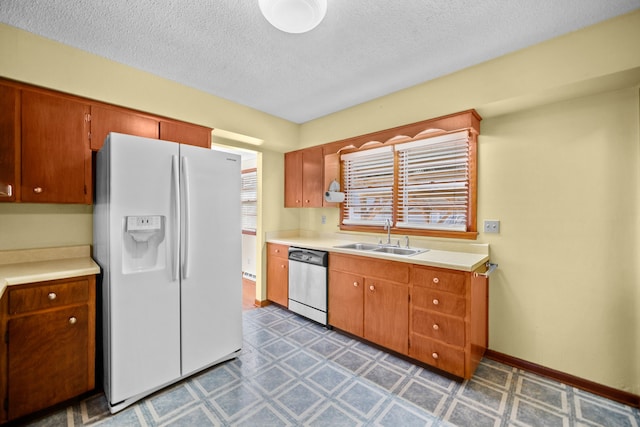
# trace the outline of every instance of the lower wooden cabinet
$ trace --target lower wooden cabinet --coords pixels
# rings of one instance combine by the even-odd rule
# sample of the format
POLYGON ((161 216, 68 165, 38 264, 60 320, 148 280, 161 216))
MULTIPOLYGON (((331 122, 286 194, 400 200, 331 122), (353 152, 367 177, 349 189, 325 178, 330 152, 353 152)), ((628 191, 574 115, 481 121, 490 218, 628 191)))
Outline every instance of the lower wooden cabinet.
POLYGON ((471 378, 487 347, 488 336, 487 331, 488 290, 486 277, 476 276, 472 273, 438 268, 414 265, 412 269, 411 285, 410 326, 409 332, 410 342, 409 356, 423 362, 466 379, 471 378))
POLYGON ((269 243, 267 245, 267 299, 288 308, 288 246, 269 243))
POLYGON ((408 350, 408 321, 409 291, 406 283, 402 284, 375 279, 367 278, 365 282, 364 315, 364 338, 368 340, 405 355, 408 350))
POLYGON ((8 287, 2 299, 2 328, 6 338, 0 356, 3 360, 0 393, 4 398, 2 421, 12 420, 67 400, 95 388, 95 276, 85 276, 78 278, 51 281, 8 287))
POLYGON ((487 315, 488 307, 488 285, 486 277, 478 276, 472 273, 359 256, 331 253, 329 260, 329 288, 328 324, 338 329, 463 378, 471 378, 487 347, 488 335, 487 315))
POLYGON ((406 354, 408 345, 408 298, 409 264, 363 257, 331 253, 329 261, 329 297, 328 316, 330 325, 392 350, 406 354))
MULTIPOLYGON (((328 323, 333 326, 346 332, 362 337, 364 334, 364 305, 363 300, 364 279, 362 276, 336 270, 329 270, 328 298, 328 323)), ((330 255, 330 264, 333 255, 330 255)))

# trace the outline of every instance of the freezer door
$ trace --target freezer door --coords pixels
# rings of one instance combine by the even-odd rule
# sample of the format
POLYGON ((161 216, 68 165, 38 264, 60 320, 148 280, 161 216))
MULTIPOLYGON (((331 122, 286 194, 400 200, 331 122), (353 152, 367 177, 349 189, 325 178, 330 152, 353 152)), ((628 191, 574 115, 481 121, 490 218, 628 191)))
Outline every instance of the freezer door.
MULTIPOLYGON (((180 287, 176 272, 175 255, 179 241, 178 204, 177 185, 172 185, 172 167, 177 167, 178 144, 119 134, 111 134, 108 141, 110 155, 108 161, 110 170, 108 183, 109 259, 107 282, 103 284, 103 296, 109 309, 105 317, 105 337, 106 359, 105 374, 107 397, 112 405, 167 383, 180 377, 180 287), (157 221, 160 216, 164 230, 161 243, 146 241, 146 245, 159 244, 158 259, 149 261, 145 247, 145 215, 157 221), (143 228, 137 235, 127 235, 128 228, 143 228), (127 217, 143 217, 136 226, 134 222, 127 223, 127 217)), ((104 166, 99 156, 98 169, 104 166)))
POLYGON ((242 338, 241 228, 240 207, 241 171, 240 156, 187 145, 181 145, 181 191, 184 197, 181 214, 183 248, 181 264, 182 362, 182 375, 187 375, 213 363, 241 348, 242 338))

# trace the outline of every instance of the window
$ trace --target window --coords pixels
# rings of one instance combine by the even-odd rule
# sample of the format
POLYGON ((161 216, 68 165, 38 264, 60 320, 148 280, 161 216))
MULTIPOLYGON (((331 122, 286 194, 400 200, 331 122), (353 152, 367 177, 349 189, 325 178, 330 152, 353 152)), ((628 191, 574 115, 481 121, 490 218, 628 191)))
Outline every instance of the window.
POLYGON ((367 231, 376 230, 384 225, 386 219, 391 220, 392 228, 401 233, 446 237, 475 238, 476 234, 475 214, 476 204, 476 136, 469 129, 448 132, 440 131, 433 136, 425 131, 412 138, 406 137, 389 140, 384 146, 371 149, 363 149, 341 155, 345 196, 340 229, 367 231))
POLYGON ((257 169, 248 169, 242 171, 241 180, 241 221, 243 234, 255 234, 257 230, 257 169))
POLYGON ((384 225, 386 219, 392 220, 393 211, 394 161, 394 155, 392 147, 384 147, 345 154, 340 157, 343 161, 345 198, 343 205, 343 224, 352 225, 384 225))
POLYGON ((466 231, 469 196, 469 157, 468 130, 396 145, 394 147, 398 154, 398 209, 396 226, 403 228, 436 229, 466 231))

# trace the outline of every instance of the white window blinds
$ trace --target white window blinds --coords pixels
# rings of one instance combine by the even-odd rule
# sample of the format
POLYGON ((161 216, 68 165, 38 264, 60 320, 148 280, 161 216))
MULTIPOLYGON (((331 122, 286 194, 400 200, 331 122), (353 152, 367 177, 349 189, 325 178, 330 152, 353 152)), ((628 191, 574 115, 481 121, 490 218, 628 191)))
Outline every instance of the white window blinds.
POLYGON ((470 201, 469 194, 469 135, 467 130, 402 144, 395 145, 395 149, 398 153, 398 209, 396 227, 444 230, 466 231, 468 211, 470 201))
POLYGON ((250 170, 241 174, 241 218, 242 230, 247 231, 256 232, 257 228, 257 174, 255 170, 250 170))
POLYGON ((348 153, 341 156, 343 163, 345 200, 343 204, 343 218, 342 223, 348 225, 384 225, 385 219, 392 219, 393 205, 394 165, 394 157, 393 148, 389 146, 358 152, 348 153))

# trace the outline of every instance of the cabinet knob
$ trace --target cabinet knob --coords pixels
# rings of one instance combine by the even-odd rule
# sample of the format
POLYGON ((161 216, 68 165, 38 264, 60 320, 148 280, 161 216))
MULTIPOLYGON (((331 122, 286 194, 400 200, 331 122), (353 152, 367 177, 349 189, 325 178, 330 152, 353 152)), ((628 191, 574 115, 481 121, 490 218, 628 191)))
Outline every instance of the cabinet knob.
POLYGON ((431 356, 432 356, 433 359, 437 359, 439 358, 439 354, 437 352, 433 352, 431 356))
POLYGON ((358 283, 356 280, 354 283, 353 281, 353 286, 356 287, 358 287, 358 283))
POLYGON ((370 285, 369 289, 371 290, 369 291, 375 291, 375 289, 374 285, 370 285))
POLYGON ((433 301, 432 301, 434 305, 438 305, 439 304, 439 300, 437 299, 433 299, 433 301))
POLYGON ((304 201, 307 203, 309 203, 311 201, 307 199, 307 200, 304 201))
POLYGON ((52 292, 51 291, 48 295, 48 299, 51 300, 55 300, 57 297, 56 293, 52 292))
POLYGON ((279 253, 281 251, 279 249, 275 249, 275 253, 279 253))
POLYGON ((433 283, 437 284, 439 283, 439 279, 438 277, 434 277, 433 279, 433 283))
POLYGON ((77 318, 73 316, 69 318, 69 324, 73 325, 77 323, 77 318))
POLYGON ((34 193, 39 194, 43 192, 43 191, 42 187, 34 187, 33 190, 34 193))
POLYGON ((434 329, 432 330, 439 330, 439 325, 437 324, 433 324, 432 328, 434 329))
POLYGON ((286 266, 283 264, 281 264, 281 268, 284 269, 286 266))

